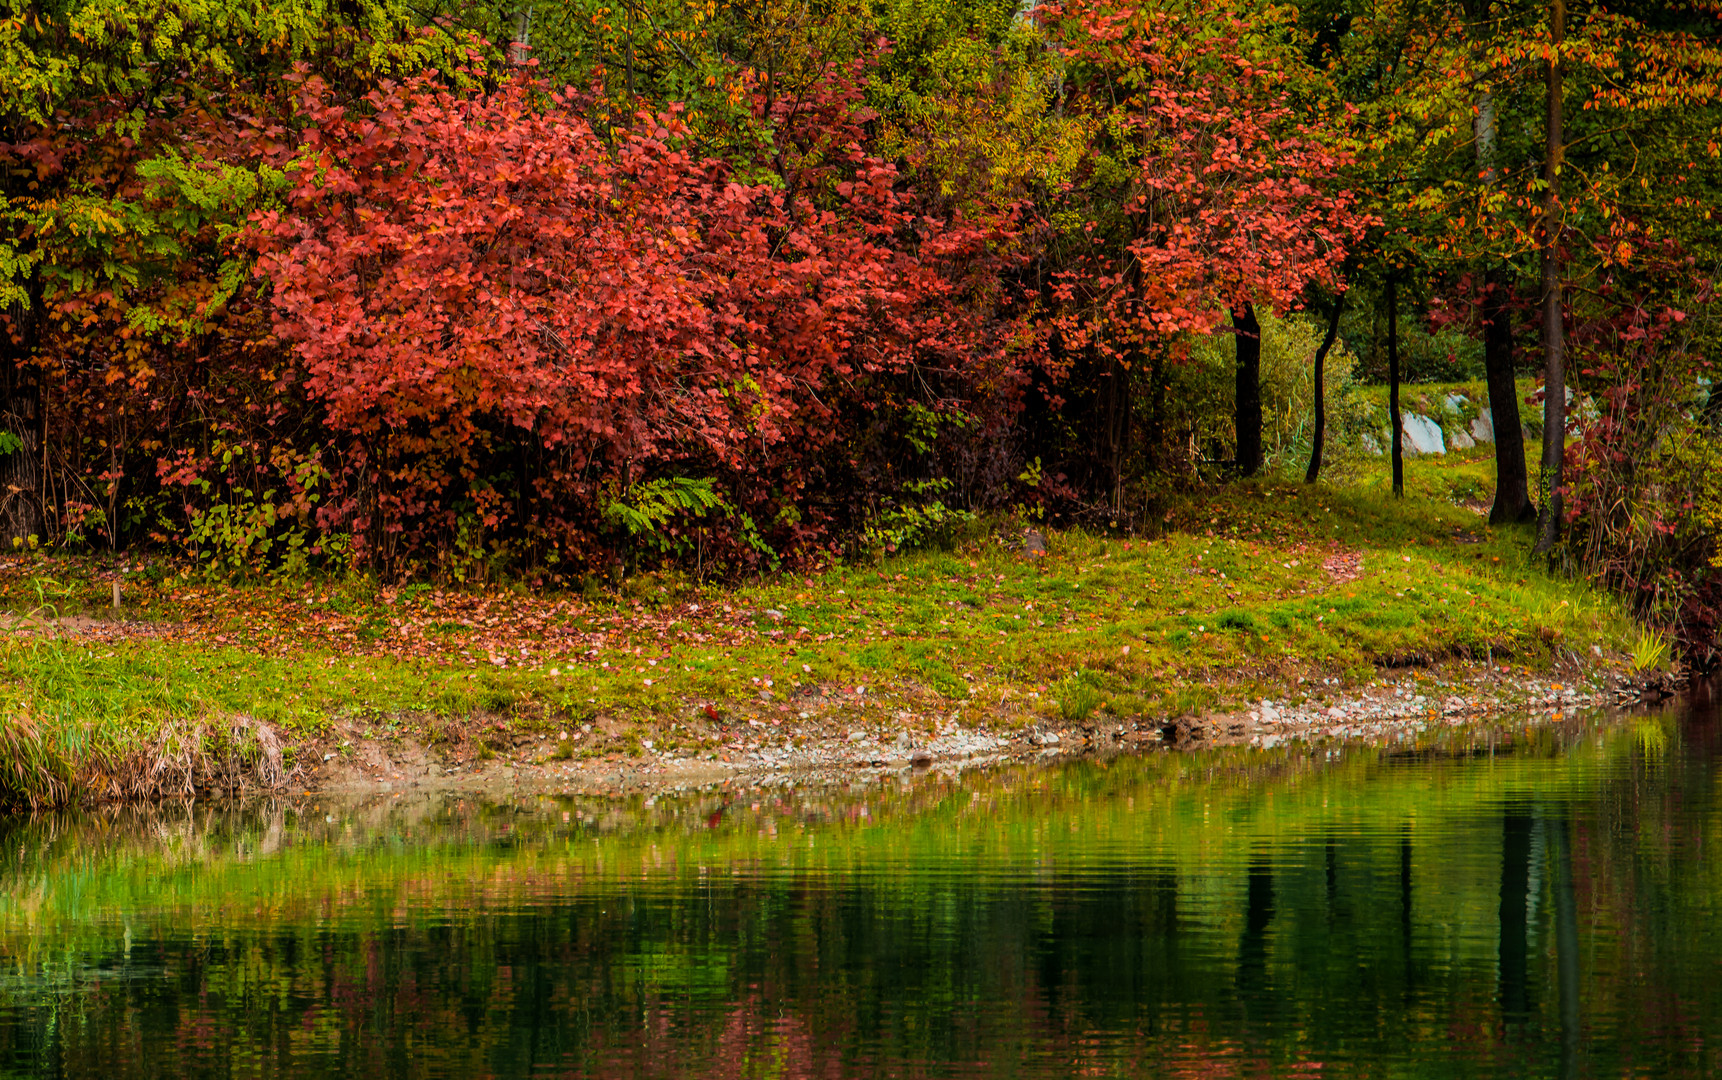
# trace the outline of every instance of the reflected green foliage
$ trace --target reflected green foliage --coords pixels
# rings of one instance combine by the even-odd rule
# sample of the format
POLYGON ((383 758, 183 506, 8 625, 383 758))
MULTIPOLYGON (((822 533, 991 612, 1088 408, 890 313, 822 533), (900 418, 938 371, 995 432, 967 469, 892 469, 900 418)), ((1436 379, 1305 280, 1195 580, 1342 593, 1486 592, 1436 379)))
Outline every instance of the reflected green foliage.
POLYGON ((739 790, 628 804, 581 800, 294 802, 36 819, 5 836, 0 909, 0 1062, 23 1075, 551 1075, 646 1076, 1098 1075, 1341 1076, 1562 1075, 1562 1053, 1582 1055, 1585 1075, 1706 1075, 1717 1063, 1715 867, 1695 855, 1715 840, 1715 718, 1699 713, 1497 738, 1455 736, 1438 745, 1153 756, 836 790, 739 790))

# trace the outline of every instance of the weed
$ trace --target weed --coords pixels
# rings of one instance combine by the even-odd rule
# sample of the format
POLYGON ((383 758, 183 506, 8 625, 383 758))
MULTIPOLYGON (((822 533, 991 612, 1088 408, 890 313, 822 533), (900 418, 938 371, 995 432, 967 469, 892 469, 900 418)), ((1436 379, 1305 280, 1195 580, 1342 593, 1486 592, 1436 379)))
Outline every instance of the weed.
POLYGON ((1630 657, 1633 674, 1643 675, 1658 671, 1664 666, 1670 654, 1670 645, 1667 638, 1661 632, 1648 628, 1639 628, 1630 641, 1630 657))
POLYGON ((1082 669, 1061 681, 1058 687, 1058 704, 1061 717, 1069 723, 1080 723, 1093 714, 1104 703, 1104 696, 1096 685, 1093 674, 1082 669))

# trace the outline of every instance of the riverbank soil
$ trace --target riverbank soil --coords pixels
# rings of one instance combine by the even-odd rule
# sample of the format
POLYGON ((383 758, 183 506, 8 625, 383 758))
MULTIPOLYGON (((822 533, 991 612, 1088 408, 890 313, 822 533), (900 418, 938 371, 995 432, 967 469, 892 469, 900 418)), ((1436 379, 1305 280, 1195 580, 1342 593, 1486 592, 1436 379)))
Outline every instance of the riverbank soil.
MULTIPOLYGON (((216 578, 174 562, 76 559, 26 552, 0 562, 0 601, 6 611, 1 675, 9 717, 0 791, 10 802, 151 795, 211 784, 347 785, 456 782, 456 777, 533 769, 540 778, 686 776, 775 767, 874 767, 1096 744, 1283 737, 1294 730, 1342 729, 1387 702, 1427 720, 1526 704, 1568 709, 1625 673, 1634 627, 1615 600, 1533 562, 1519 530, 1492 530, 1431 468, 1404 501, 1368 489, 1265 483, 1236 485, 1167 503, 1147 522, 1101 534, 1019 521, 939 550, 775 574, 740 586, 703 585, 676 574, 640 574, 611 589, 397 587, 354 576, 292 580, 216 578)), ((1486 463, 1456 459, 1440 467, 1464 478, 1486 463)))

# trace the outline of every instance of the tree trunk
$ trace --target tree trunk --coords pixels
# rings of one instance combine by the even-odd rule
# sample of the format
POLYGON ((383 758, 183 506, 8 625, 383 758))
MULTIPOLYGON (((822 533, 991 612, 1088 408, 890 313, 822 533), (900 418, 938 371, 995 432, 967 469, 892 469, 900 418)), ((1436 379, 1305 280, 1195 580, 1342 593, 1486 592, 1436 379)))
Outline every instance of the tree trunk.
POLYGON ((625 67, 627 92, 631 98, 635 95, 634 59, 634 48, 633 44, 634 30, 634 7, 630 3, 627 7, 627 34, 625 67))
POLYGON ((1108 360, 1108 389, 1104 416, 1105 422, 1104 439, 1109 471, 1111 511, 1115 514, 1122 513, 1124 485, 1126 481, 1133 408, 1133 373, 1141 358, 1139 353, 1132 353, 1129 359, 1122 361, 1115 357, 1108 360))
POLYGON ((1508 277, 1502 270, 1493 270, 1489 275, 1485 300, 1485 363, 1488 391, 1488 406, 1494 431, 1497 486, 1489 521, 1491 525, 1526 523, 1536 520, 1536 509, 1529 495, 1523 432, 1513 360, 1513 340, 1508 277))
POLYGON ((1564 156, 1563 75, 1560 53, 1565 31, 1565 0, 1551 0, 1550 9, 1553 52, 1547 71, 1544 182, 1541 264, 1542 333, 1545 356, 1543 449, 1541 467, 1541 506, 1535 550, 1539 555, 1551 552, 1559 538, 1561 513, 1566 420, 1562 278, 1559 249, 1561 211, 1558 186, 1564 156))
POLYGON ((1310 461, 1306 471, 1305 484, 1312 484, 1318 481, 1323 461, 1326 422, 1325 399, 1325 361, 1337 337, 1344 301, 1343 294, 1336 297, 1330 310, 1328 326, 1322 342, 1315 353, 1313 364, 1314 390, 1313 406, 1314 414, 1314 426, 1310 461))
POLYGON ((1239 475, 1246 477, 1255 475, 1262 467, 1262 410, 1260 388, 1260 366, 1261 340, 1260 325, 1251 303, 1246 302, 1241 308, 1234 308, 1231 313, 1236 343, 1236 392, 1235 396, 1236 464, 1239 475))
POLYGON ((1165 422, 1166 402, 1166 378, 1165 367, 1166 349, 1163 344, 1155 343, 1150 346, 1147 376, 1149 380, 1148 409, 1144 432, 1144 444, 1150 468, 1164 472, 1170 464, 1170 458, 1166 451, 1168 435, 1165 422))
MULTIPOLYGON (((1492 426, 1494 430, 1497 484, 1489 521, 1493 525, 1524 523, 1535 519, 1536 509, 1530 499, 1513 359, 1513 333, 1510 304, 1511 284, 1504 267, 1497 266, 1487 272, 1484 305, 1485 366, 1492 426)), ((1497 110, 1488 81, 1482 83, 1476 99, 1475 135, 1476 159, 1480 179, 1487 192, 1492 192, 1498 181, 1497 156, 1497 110)), ((1492 36, 1489 5, 1472 0, 1466 6, 1479 56, 1492 36)))
POLYGON ((515 14, 515 29, 510 51, 511 62, 517 66, 526 64, 530 51, 530 32, 533 10, 529 4, 518 9, 515 14))
POLYGON ((6 326, 0 332, 0 429, 17 440, 11 451, 0 456, 0 533, 7 542, 45 536, 43 458, 45 420, 40 375, 32 363, 40 322, 40 286, 32 281, 28 302, 15 304, 7 313, 6 326))
POLYGON ((1393 495, 1403 497, 1403 439, 1400 403, 1400 370, 1399 357, 1397 275, 1390 272, 1387 282, 1389 381, 1390 451, 1393 495))

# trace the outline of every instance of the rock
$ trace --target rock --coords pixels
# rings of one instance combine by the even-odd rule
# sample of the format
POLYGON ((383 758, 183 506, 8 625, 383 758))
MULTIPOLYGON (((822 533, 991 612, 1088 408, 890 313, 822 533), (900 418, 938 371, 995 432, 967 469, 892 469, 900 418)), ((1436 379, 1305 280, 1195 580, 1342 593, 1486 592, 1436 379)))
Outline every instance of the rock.
POLYGON ((1403 451, 1408 454, 1433 455, 1444 455, 1446 451, 1441 426, 1429 418, 1414 413, 1402 415, 1403 451))
POLYGON ((896 738, 896 744, 899 749, 908 750, 912 745, 913 740, 909 733, 905 732, 900 732, 896 738))
POLYGON ((1060 737, 1052 733, 1034 733, 1029 738, 1029 742, 1035 746, 1052 746, 1057 745, 1060 741, 1060 737))
POLYGON ((1048 550, 1044 536, 1036 531, 1030 530, 1025 535, 1021 550, 1024 555, 1029 558, 1038 558, 1046 556, 1048 550))
POLYGON ((1270 701, 1264 699, 1261 703, 1260 712, 1260 720, 1264 723, 1274 723, 1279 719, 1279 715, 1270 701))
POLYGON ((1475 447, 1476 443, 1474 439, 1463 430, 1454 433, 1449 441, 1453 450, 1467 450, 1475 447))
POLYGON ((1383 456, 1382 442, 1373 434, 1365 431, 1360 437, 1361 446, 1364 451, 1374 456, 1383 456))
POLYGON ((1469 399, 1459 393, 1451 393, 1443 399, 1443 407, 1445 411, 1456 415, 1462 413, 1465 406, 1469 404, 1469 399))
POLYGON ((865 732, 860 730, 854 730, 849 733, 848 741, 852 743, 857 743, 863 741, 866 737, 865 732))
POLYGON ((1491 412, 1485 408, 1469 425, 1469 434, 1477 443, 1491 443, 1495 441, 1495 432, 1491 412))
POLYGON ((911 767, 918 768, 924 768, 928 767, 932 764, 933 758, 930 752, 925 749, 916 749, 911 754, 909 759, 911 767))

